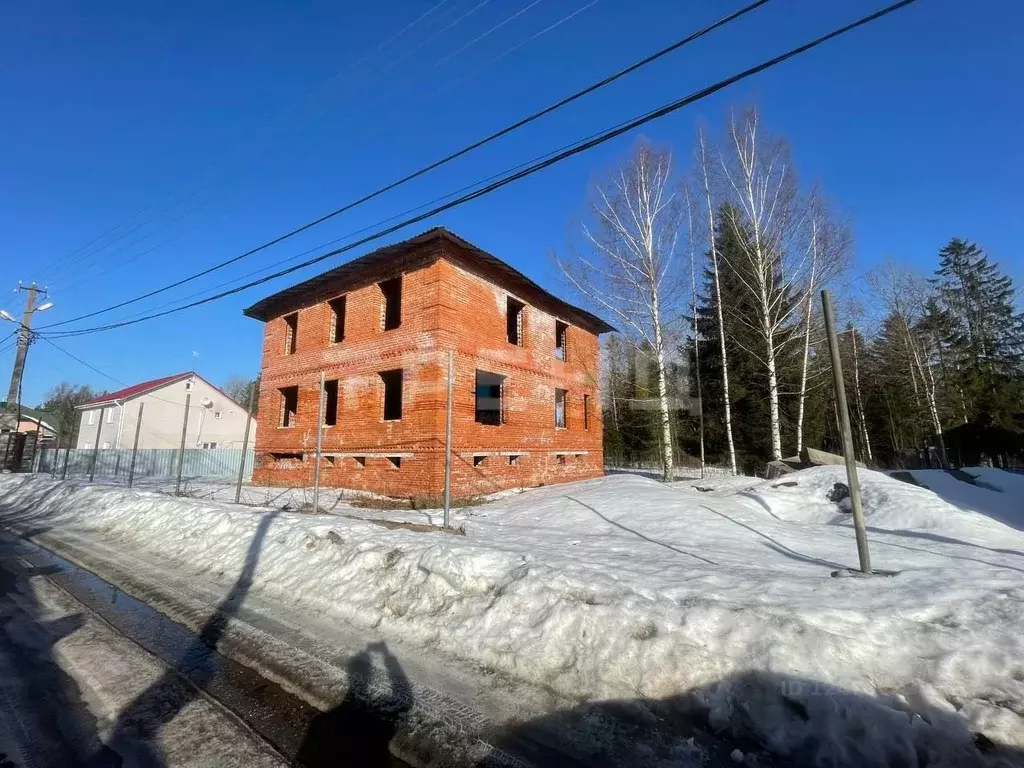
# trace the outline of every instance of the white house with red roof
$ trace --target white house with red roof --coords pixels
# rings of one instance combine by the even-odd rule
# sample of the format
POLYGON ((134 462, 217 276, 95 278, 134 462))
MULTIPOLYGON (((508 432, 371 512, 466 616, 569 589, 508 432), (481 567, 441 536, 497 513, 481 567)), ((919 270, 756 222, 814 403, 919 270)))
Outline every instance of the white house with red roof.
MULTIPOLYGON (((144 382, 113 392, 101 395, 79 406, 80 415, 77 448, 86 449, 98 446, 102 449, 131 448, 134 441, 140 406, 144 405, 138 447, 142 448, 179 448, 187 396, 190 403, 185 444, 185 448, 241 448, 248 416, 245 406, 234 401, 219 389, 194 372, 185 372, 144 382)), ((252 419, 249 444, 254 445, 256 422, 252 419)))

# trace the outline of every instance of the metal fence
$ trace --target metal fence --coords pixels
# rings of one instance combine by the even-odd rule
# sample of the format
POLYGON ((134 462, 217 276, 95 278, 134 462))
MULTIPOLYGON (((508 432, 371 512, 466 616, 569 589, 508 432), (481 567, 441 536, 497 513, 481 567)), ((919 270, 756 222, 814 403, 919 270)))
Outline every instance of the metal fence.
MULTIPOLYGON (((67 462, 66 476, 91 474, 94 452, 96 457, 95 476, 128 477, 132 453, 131 449, 45 449, 41 450, 36 472, 55 474, 59 477, 64 473, 64 463, 67 462)), ((182 473, 183 477, 217 477, 236 478, 242 455, 242 449, 185 449, 182 473)), ((134 477, 176 477, 179 449, 139 449, 136 458, 134 477)), ((245 453, 244 479, 251 479, 255 451, 249 448, 245 453)))

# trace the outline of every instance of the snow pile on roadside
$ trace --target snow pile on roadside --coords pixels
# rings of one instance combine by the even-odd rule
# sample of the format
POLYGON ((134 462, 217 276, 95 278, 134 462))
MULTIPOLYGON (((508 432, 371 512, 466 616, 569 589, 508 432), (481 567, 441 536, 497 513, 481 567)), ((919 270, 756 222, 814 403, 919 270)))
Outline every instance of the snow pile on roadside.
POLYGON ((896 578, 831 578, 834 569, 857 564, 852 529, 825 493, 844 478, 841 468, 818 468, 786 476, 796 487, 770 482, 718 497, 627 475, 540 489, 484 507, 468 520, 466 537, 385 529, 363 521, 247 509, 36 477, 10 476, 0 479, 0 523, 76 530, 137 551, 151 551, 180 563, 183 571, 219 577, 228 584, 253 562, 252 590, 299 608, 385 633, 581 699, 677 699, 683 707, 699 701, 714 726, 751 736, 778 752, 825 765, 966 765, 981 758, 973 743, 972 730, 1000 744, 1024 745, 1024 533, 946 504, 929 492, 868 471, 862 481, 876 567, 903 571, 896 578))

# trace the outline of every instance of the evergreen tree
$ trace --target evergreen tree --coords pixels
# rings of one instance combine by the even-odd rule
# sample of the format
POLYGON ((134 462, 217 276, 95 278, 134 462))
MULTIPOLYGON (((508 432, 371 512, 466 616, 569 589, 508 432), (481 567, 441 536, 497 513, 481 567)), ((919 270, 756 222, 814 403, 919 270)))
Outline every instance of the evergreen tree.
POLYGON ((938 289, 926 329, 938 338, 938 346, 944 353, 942 363, 950 377, 951 384, 963 399, 963 409, 969 421, 985 413, 996 422, 1008 425, 1013 422, 1013 415, 1024 409, 1024 314, 1016 309, 1014 283, 975 243, 954 237, 939 253, 940 262, 933 282, 938 289))

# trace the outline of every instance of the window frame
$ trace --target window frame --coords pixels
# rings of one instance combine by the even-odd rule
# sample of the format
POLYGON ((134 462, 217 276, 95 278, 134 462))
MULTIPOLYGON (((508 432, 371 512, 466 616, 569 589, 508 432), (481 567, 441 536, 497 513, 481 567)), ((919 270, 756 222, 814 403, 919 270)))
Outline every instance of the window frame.
POLYGON ((383 371, 378 373, 382 383, 381 396, 381 420, 385 422, 401 421, 404 415, 404 370, 400 368, 383 371), (388 396, 389 382, 393 387, 397 381, 397 392, 390 401, 391 405, 395 404, 395 397, 397 397, 397 417, 391 410, 392 414, 389 418, 389 400, 388 396))
POLYGON ((567 415, 569 396, 569 390, 559 388, 555 387, 555 429, 568 429, 568 413, 567 415), (561 397, 561 425, 559 422, 559 400, 561 397))
POLYGON ((568 346, 568 334, 569 324, 556 318, 555 323, 555 358, 564 361, 568 360, 567 350, 568 346))
POLYGON ((381 291, 381 321, 380 326, 382 331, 396 330, 402 325, 403 275, 400 274, 394 277, 378 282, 378 287, 381 291), (397 299, 392 305, 393 291, 392 286, 397 286, 397 299))
POLYGON ((327 301, 330 314, 330 321, 328 331, 328 340, 330 344, 337 344, 343 342, 345 338, 345 329, 347 306, 347 294, 343 294, 327 301))
POLYGON ((296 353, 297 349, 298 325, 299 315, 298 310, 283 316, 285 326, 284 355, 292 355, 296 353))
POLYGON ((298 419, 299 389, 298 384, 279 388, 279 392, 281 400, 278 423, 278 429, 287 429, 296 426, 298 419), (291 418, 288 418, 288 399, 290 391, 293 391, 295 396, 295 406, 291 418))
POLYGON ((323 395, 324 399, 324 421, 323 425, 326 429, 337 425, 340 387, 340 380, 336 379, 330 379, 324 381, 323 395), (331 407, 333 398, 333 414, 331 407), (333 387, 333 393, 330 391, 333 387))
POLYGON ((524 341, 524 320, 526 304, 509 295, 506 304, 506 335, 508 343, 520 347, 525 346, 524 341), (515 323, 512 322, 513 315, 512 311, 513 307, 517 308, 514 313, 515 323), (514 330, 515 338, 513 341, 512 334, 514 330))
MULTIPOLYGON (((508 376, 481 369, 476 369, 474 383, 474 419, 476 423, 486 426, 502 426, 506 425, 505 410, 505 383, 508 376), (498 390, 497 396, 498 404, 497 410, 491 409, 483 410, 479 407, 480 401, 481 374, 487 377, 494 377, 500 380, 497 384, 498 390), (483 412, 490 413, 497 413, 497 422, 486 421, 480 417, 483 412)), ((492 383, 485 386, 494 386, 492 383)))

